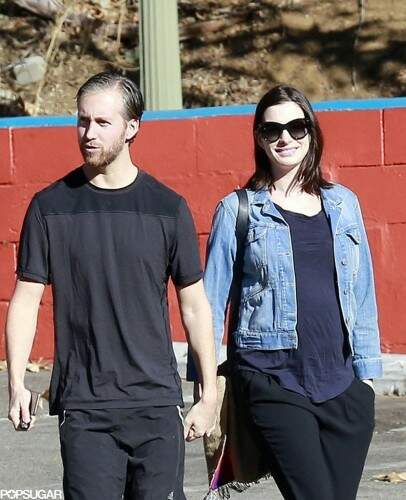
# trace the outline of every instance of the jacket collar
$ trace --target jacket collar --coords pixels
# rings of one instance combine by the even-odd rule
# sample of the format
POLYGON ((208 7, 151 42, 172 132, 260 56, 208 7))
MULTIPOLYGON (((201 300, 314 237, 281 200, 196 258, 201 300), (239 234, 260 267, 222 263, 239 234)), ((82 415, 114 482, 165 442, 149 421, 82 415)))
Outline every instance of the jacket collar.
MULTIPOLYGON (((337 189, 333 186, 331 189, 321 188, 321 196, 324 208, 332 224, 333 234, 334 234, 337 228, 341 214, 342 197, 338 194, 337 189)), ((261 213, 273 216, 279 219, 284 220, 280 213, 277 210, 271 199, 268 189, 261 189, 253 193, 252 204, 262 206, 261 213)))
POLYGON ((321 189, 321 197, 324 204, 329 204, 332 206, 337 206, 341 205, 342 201, 342 197, 338 194, 338 189, 336 189, 334 185, 333 187, 328 189, 324 188, 321 189))
POLYGON ((270 194, 268 189, 263 189, 255 192, 254 194, 252 203, 255 205, 262 206, 261 212, 262 214, 271 215, 279 219, 285 220, 277 210, 274 204, 271 199, 270 194))

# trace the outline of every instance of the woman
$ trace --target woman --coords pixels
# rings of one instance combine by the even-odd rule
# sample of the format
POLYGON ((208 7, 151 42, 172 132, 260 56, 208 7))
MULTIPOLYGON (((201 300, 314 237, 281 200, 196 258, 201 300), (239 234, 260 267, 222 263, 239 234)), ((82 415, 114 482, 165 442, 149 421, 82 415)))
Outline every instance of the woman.
MULTIPOLYGON (((322 134, 310 103, 301 92, 290 86, 278 85, 265 94, 257 105, 253 127, 254 131, 256 171, 246 185, 249 202, 249 227, 245 244, 243 273, 238 325, 232 336, 232 352, 231 361, 235 391, 246 411, 248 421, 259 438, 271 472, 284 498, 298 500, 355 500, 374 426, 374 392, 372 380, 381 375, 382 370, 372 266, 367 238, 357 197, 347 187, 327 182, 322 176, 320 162, 323 146, 322 134)), ((238 202, 236 194, 232 193, 223 199, 217 208, 209 241, 205 286, 212 307, 218 350, 222 339, 236 251, 235 227, 238 202)))

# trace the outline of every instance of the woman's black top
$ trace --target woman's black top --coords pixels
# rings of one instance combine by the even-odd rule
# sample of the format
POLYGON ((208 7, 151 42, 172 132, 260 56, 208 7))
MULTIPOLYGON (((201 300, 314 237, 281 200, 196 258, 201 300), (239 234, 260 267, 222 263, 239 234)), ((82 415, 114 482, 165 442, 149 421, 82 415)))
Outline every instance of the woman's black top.
POLYGON ((274 377, 282 387, 308 397, 314 402, 323 402, 344 392, 354 378, 351 355, 345 328, 340 308, 336 278, 333 243, 329 221, 323 210, 312 217, 286 210, 276 204, 276 207, 290 227, 296 281, 298 349, 275 350, 275 351, 235 349, 234 358, 237 368, 255 370, 274 377))

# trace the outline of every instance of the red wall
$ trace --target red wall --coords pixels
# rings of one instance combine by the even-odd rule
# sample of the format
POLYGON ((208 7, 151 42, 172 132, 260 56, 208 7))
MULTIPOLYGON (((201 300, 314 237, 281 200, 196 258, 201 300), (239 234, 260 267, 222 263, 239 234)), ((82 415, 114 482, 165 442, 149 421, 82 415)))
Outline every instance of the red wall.
MULTIPOLYGON (((402 124, 406 122, 406 109, 389 109, 373 111, 318 112, 326 143, 323 165, 327 177, 346 185, 359 194, 374 258, 383 352, 406 353, 406 211, 403 206, 406 189, 406 149, 402 124)), ((216 117, 144 122, 138 137, 132 147, 133 160, 147 171, 186 197, 194 214, 203 255, 213 211, 219 199, 246 180, 253 169, 251 142, 251 116, 216 117)), ((20 228, 27 205, 34 193, 81 163, 74 127, 0 129, 0 322, 3 327, 8 302, 13 290, 17 247, 20 228)), ((40 357, 51 358, 53 354, 52 311, 52 296, 48 288, 41 304, 38 331, 31 359, 40 357)), ((172 291, 170 297, 174 340, 185 340, 172 291)), ((0 360, 5 357, 4 335, 0 339, 0 360)))

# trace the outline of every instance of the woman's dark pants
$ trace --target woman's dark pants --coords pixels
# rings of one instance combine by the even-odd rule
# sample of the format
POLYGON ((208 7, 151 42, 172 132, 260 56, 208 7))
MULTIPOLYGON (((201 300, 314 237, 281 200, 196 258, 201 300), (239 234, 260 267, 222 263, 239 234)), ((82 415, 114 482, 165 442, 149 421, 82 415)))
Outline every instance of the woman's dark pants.
POLYGON ((326 402, 315 404, 307 398, 279 386, 272 377, 256 372, 240 370, 235 375, 235 388, 245 405, 247 420, 260 439, 273 476, 284 498, 288 500, 355 500, 374 427, 374 389, 356 378, 342 394, 326 402))

